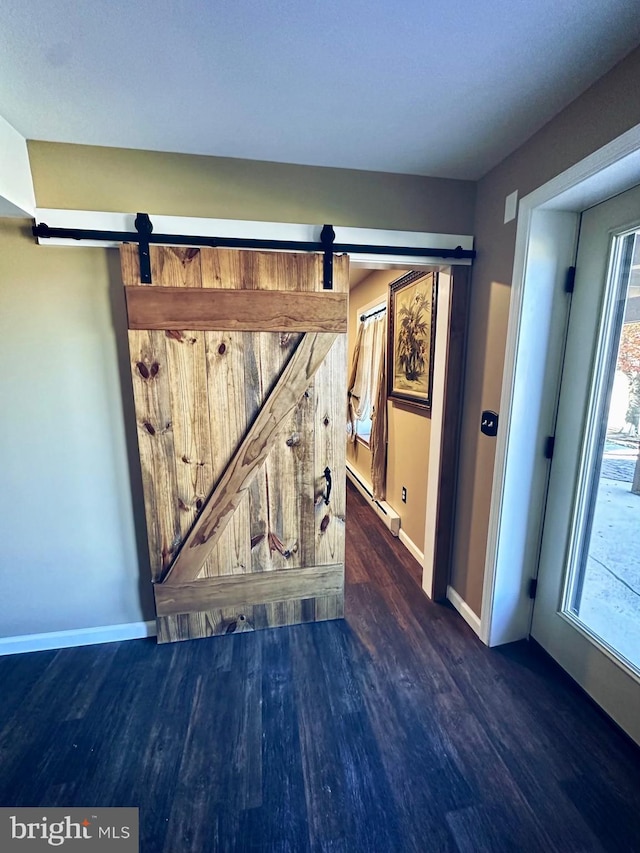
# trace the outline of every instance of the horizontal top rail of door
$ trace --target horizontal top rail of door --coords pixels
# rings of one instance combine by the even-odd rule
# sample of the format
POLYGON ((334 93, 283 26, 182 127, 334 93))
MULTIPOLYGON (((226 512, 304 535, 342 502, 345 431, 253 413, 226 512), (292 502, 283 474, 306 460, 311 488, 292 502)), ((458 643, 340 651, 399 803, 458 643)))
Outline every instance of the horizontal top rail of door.
POLYGON ((148 214, 138 213, 135 221, 136 231, 114 231, 57 227, 50 227, 44 222, 34 224, 32 231, 34 237, 44 239, 66 239, 129 243, 138 243, 140 250, 140 263, 141 281, 146 284, 152 283, 148 246, 152 244, 190 246, 203 246, 217 248, 259 249, 281 251, 323 252, 325 257, 323 289, 332 289, 332 254, 337 253, 362 253, 416 257, 432 257, 451 261, 475 258, 476 250, 466 250, 459 246, 452 248, 425 248, 343 243, 334 243, 335 233, 331 225, 323 225, 319 241, 305 241, 219 237, 153 233, 153 226, 148 214))

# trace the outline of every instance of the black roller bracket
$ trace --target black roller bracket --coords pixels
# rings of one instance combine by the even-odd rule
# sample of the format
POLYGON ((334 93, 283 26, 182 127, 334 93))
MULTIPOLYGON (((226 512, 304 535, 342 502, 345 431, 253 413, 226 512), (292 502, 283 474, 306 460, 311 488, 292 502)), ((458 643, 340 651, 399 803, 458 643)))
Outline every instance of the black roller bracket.
POLYGON ((139 236, 139 256, 140 278, 142 284, 151 284, 152 280, 150 254, 150 247, 149 238, 153 231, 153 226, 148 214, 138 212, 134 224, 139 236))
POLYGON ((322 229, 320 238, 324 254, 323 261, 323 289, 328 290, 333 290, 333 258, 335 235, 335 231, 331 225, 325 224, 322 229))

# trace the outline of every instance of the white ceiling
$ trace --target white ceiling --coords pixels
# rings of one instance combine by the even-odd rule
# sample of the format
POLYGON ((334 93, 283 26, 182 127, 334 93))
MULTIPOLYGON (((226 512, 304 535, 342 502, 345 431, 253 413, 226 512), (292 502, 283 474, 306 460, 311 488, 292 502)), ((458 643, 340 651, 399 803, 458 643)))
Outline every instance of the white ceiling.
POLYGON ((0 113, 27 138, 474 179, 495 165, 640 42, 640 3, 636 0, 339 0, 126 0, 0 0, 0 113))

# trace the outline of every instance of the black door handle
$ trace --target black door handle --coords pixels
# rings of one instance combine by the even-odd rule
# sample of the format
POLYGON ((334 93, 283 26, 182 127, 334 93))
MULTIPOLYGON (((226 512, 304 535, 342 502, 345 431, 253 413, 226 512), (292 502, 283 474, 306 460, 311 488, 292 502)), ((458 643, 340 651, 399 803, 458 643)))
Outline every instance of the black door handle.
POLYGON ((326 482, 326 493, 324 496, 324 501, 325 505, 329 505, 332 484, 331 475, 331 469, 327 466, 324 471, 324 475, 326 482))

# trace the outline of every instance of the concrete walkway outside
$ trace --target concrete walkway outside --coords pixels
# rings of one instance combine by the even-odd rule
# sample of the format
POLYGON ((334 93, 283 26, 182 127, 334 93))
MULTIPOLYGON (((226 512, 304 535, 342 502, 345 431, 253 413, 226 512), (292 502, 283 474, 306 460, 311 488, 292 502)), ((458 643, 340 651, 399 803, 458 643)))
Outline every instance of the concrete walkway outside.
POLYGON ((583 589, 579 618, 608 644, 640 670, 640 497, 630 492, 637 449, 607 449, 603 461, 583 589))

